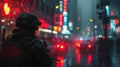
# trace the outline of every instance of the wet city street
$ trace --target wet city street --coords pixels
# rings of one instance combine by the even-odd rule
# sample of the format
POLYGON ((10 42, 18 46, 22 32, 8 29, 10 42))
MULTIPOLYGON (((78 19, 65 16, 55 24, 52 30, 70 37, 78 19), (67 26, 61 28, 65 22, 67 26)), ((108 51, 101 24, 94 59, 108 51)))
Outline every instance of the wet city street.
POLYGON ((120 67, 120 0, 0 0, 0 67, 50 67, 52 64, 52 67, 120 67))
MULTIPOLYGON (((98 58, 97 51, 91 53, 81 52, 80 53, 80 49, 77 49, 72 45, 68 47, 68 52, 66 56, 59 56, 56 58, 60 60, 60 63, 59 61, 55 62, 57 63, 52 66, 53 67, 120 67, 120 63, 119 60, 120 60, 116 53, 113 51, 111 56, 111 60, 103 58, 103 60, 100 58, 98 58)), ((114 48, 113 49, 114 51, 114 48)))

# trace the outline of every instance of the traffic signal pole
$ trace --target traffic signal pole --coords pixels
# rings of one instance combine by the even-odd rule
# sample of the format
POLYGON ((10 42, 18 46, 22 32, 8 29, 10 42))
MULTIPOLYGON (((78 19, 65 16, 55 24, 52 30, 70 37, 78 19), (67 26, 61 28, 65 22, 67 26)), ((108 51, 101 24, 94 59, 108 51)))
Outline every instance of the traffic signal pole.
POLYGON ((107 15, 107 13, 105 7, 105 5, 103 11, 104 9, 103 14, 102 24, 104 24, 104 35, 106 39, 108 36, 108 32, 107 28, 109 23, 108 19, 109 21, 109 19, 107 15))
POLYGON ((102 20, 102 23, 104 27, 104 34, 103 34, 105 37, 106 39, 108 37, 108 33, 107 35, 108 31, 107 28, 110 20, 109 17, 109 8, 110 0, 100 0, 100 3, 97 4, 96 7, 99 11, 97 12, 98 16, 99 19, 102 20))
POLYGON ((109 23, 105 20, 101 21, 104 23, 104 35, 106 39, 108 36, 107 32, 108 32, 107 28, 108 24, 106 23, 109 23))

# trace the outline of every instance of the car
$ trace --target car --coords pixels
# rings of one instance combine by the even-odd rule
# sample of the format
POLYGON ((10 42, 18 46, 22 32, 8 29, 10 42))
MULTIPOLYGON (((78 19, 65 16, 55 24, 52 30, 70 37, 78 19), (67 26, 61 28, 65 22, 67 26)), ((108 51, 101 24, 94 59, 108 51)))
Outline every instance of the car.
POLYGON ((67 49, 68 43, 63 41, 60 41, 55 43, 57 52, 58 55, 62 56, 66 56, 67 54, 67 49))
POLYGON ((85 52, 89 53, 94 51, 94 45, 92 41, 90 40, 76 40, 78 41, 74 41, 75 48, 78 49, 79 49, 80 52, 85 52))
POLYGON ((60 56, 67 56, 67 54, 68 42, 63 40, 64 39, 52 38, 51 40, 47 40, 48 46, 49 51, 51 56, 55 57, 60 56))

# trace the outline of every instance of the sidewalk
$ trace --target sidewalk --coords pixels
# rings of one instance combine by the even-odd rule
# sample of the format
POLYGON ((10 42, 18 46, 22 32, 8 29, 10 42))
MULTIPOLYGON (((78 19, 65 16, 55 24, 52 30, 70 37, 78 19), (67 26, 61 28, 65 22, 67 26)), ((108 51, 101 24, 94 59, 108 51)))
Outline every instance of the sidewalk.
POLYGON ((114 67, 120 67, 120 55, 118 54, 114 51, 112 57, 111 56, 112 62, 114 67))
POLYGON ((116 50, 117 49, 116 46, 116 40, 115 42, 116 38, 114 41, 114 42, 113 46, 114 44, 113 49, 111 59, 114 67, 120 67, 120 51, 118 54, 116 50))

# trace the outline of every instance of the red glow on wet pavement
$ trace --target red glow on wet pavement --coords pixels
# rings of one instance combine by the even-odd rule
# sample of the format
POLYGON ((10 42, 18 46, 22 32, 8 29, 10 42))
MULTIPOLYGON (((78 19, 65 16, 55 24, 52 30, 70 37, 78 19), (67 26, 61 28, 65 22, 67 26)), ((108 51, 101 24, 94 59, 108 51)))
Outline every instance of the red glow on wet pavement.
POLYGON ((88 64, 90 64, 92 60, 92 55, 90 53, 88 56, 88 64))

